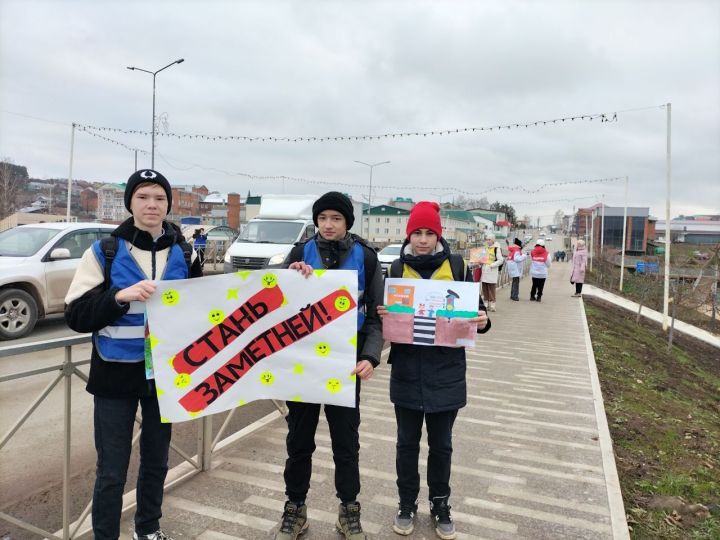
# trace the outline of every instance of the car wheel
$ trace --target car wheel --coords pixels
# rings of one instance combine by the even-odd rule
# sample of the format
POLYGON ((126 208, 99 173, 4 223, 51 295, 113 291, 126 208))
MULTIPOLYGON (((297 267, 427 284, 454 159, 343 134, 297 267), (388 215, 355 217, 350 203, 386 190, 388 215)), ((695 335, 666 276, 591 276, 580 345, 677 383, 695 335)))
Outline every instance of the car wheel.
POLYGON ((37 322, 38 312, 37 305, 33 297, 28 293, 19 289, 10 289, 0 292, 0 339, 5 340, 17 339, 26 335, 31 332, 37 322))

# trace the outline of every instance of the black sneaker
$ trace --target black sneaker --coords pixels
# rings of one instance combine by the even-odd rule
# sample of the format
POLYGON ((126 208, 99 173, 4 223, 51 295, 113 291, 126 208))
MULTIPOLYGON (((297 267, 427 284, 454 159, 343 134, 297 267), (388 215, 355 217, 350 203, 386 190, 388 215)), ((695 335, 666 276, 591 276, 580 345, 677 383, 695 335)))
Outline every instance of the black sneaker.
POLYGON ((307 506, 304 504, 298 504, 288 501, 285 505, 280 527, 275 536, 275 540, 295 540, 306 531, 309 525, 307 519, 307 506))
POLYGON ((456 537, 456 530, 450 513, 451 507, 448 503, 448 496, 442 497, 434 497, 430 503, 430 511, 433 523, 437 536, 443 540, 454 540, 456 537))
POLYGON ((401 502, 399 505, 399 509, 394 519, 393 528, 394 532, 400 535, 406 536, 412 533, 414 529, 415 518, 417 511, 417 503, 409 505, 401 502))
POLYGON ((144 535, 140 535, 136 532, 134 532, 133 537, 134 540, 174 540, 160 529, 155 532, 150 534, 144 535))
POLYGON ((536 301, 536 298, 534 297, 530 297, 530 301, 536 301))

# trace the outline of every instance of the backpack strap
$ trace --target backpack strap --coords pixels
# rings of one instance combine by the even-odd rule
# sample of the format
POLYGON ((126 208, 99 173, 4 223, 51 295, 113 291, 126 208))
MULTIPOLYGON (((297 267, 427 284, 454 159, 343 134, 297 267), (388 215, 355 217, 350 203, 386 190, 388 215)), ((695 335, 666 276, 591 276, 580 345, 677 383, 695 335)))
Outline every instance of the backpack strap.
POLYGON ((193 249, 187 241, 182 240, 177 244, 182 248, 184 258, 188 269, 188 276, 190 276, 191 269, 192 265, 192 257, 193 249))
POLYGON ((117 252, 119 240, 116 236, 108 236, 100 239, 100 247, 105 259, 104 270, 104 287, 106 291, 110 288, 111 280, 111 274, 112 264, 117 252))

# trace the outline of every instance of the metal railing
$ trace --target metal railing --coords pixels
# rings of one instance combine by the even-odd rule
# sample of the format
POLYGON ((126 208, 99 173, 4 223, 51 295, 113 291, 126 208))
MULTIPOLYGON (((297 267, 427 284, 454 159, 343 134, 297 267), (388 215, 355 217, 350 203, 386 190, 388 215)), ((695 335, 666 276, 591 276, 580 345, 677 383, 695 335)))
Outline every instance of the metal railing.
MULTIPOLYGON (((71 397, 73 375, 87 383, 88 378, 78 367, 90 364, 90 359, 74 361, 72 357, 72 346, 90 343, 90 334, 35 342, 30 344, 11 345, 0 348, 0 358, 60 348, 64 348, 64 359, 63 363, 1 376, 0 383, 5 383, 47 373, 58 372, 55 378, 42 390, 25 411, 3 436, 0 440, 0 451, 5 446, 55 388, 62 382, 64 391, 63 429, 62 517, 62 529, 54 534, 40 527, 0 511, 0 518, 16 526, 49 539, 58 540, 78 539, 92 532, 87 524, 83 527, 92 508, 92 500, 73 522, 70 514, 71 411, 72 401, 71 397)), ((183 464, 174 468, 175 474, 169 474, 165 484, 167 490, 200 472, 209 470, 213 455, 245 436, 285 413, 284 403, 273 400, 277 410, 223 439, 226 430, 238 408, 231 410, 214 438, 212 436, 212 416, 205 416, 192 421, 198 424, 197 454, 193 457, 171 442, 170 448, 183 459, 183 464)), ((134 490, 124 494, 123 513, 135 508, 134 490)), ((140 437, 140 429, 132 439, 132 446, 136 445, 140 437)), ((141 425, 139 414, 135 421, 141 425)))

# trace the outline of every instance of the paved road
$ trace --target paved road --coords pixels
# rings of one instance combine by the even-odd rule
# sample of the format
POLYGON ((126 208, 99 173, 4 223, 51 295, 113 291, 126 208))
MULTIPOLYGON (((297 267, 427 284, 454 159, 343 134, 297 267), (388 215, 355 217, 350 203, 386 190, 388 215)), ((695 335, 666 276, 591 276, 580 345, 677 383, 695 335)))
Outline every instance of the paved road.
MULTIPOLYGON (((493 331, 477 339, 477 348, 468 354, 469 400, 456 421, 451 502, 460 540, 560 539, 599 540, 628 538, 623 509, 581 299, 571 298, 568 263, 554 265, 542 304, 528 302, 530 280, 522 280, 520 302, 509 302, 507 288, 499 292, 498 312, 493 314, 493 331)), ((283 504, 284 422, 279 419, 215 458, 212 471, 197 476, 167 494, 162 525, 177 537, 207 540, 268 539, 277 525, 283 504)), ((388 396, 389 367, 385 363, 362 392, 361 461, 363 524, 373 538, 398 538, 390 528, 397 502, 394 467, 395 422, 388 396)), ((333 485, 333 464, 327 426, 324 420, 319 427, 312 488, 308 498, 311 525, 306 539, 338 539, 333 529, 337 508, 333 485)), ((415 539, 436 538, 430 524, 426 500, 428 491, 423 485, 415 539)), ((124 539, 130 538, 132 528, 130 516, 123 523, 124 539)))

